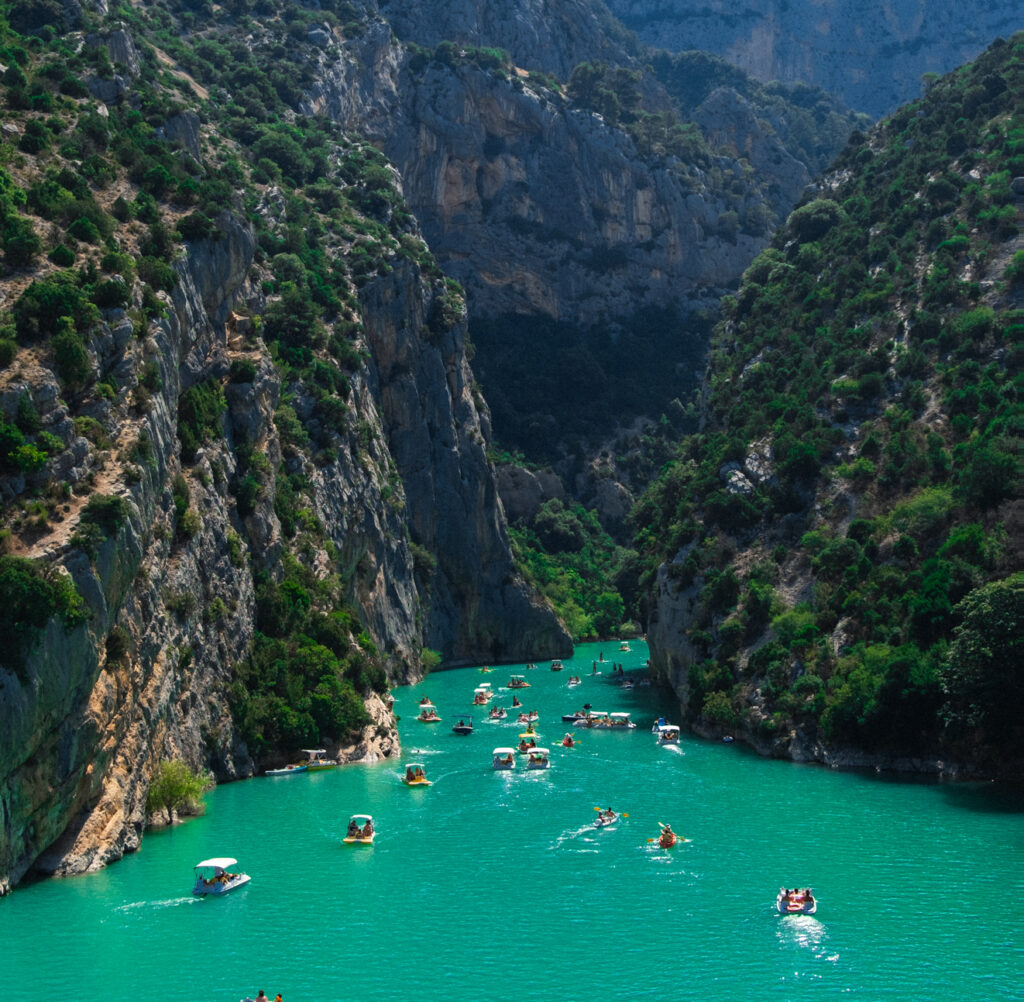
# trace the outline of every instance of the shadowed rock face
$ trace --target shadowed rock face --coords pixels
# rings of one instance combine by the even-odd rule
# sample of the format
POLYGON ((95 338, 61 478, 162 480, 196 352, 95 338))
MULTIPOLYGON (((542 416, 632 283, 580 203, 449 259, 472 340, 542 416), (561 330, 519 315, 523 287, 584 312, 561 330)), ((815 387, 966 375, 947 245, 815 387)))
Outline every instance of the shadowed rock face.
POLYGON ((920 94, 922 73, 944 73, 974 58, 999 35, 1007 36, 1021 27, 1020 9, 1011 3, 955 4, 940 0, 768 0, 743 4, 728 0, 606 0, 610 10, 649 45, 674 51, 701 49, 721 55, 761 80, 804 81, 841 96, 850 107, 878 117, 920 94))

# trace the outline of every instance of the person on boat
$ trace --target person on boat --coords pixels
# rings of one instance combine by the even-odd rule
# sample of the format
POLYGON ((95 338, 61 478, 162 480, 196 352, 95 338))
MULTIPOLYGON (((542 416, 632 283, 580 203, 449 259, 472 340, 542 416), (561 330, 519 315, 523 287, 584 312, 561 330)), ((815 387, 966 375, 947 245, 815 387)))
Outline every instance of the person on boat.
POLYGON ((370 836, 374 834, 374 829, 372 819, 368 819, 361 832, 361 836, 365 838, 370 836))
POLYGON ((511 706, 516 707, 520 707, 522 704, 514 694, 511 706))
POLYGON ((347 837, 358 837, 360 833, 360 827, 354 819, 349 821, 347 832, 347 837))
POLYGON ((412 782, 416 777, 415 770, 411 767, 407 767, 406 774, 405 778, 407 782, 412 782))
POLYGON ((573 747, 575 742, 571 734, 566 733, 564 737, 562 742, 563 746, 568 747, 573 747))
POLYGON ((614 811, 609 807, 603 812, 601 812, 601 816, 608 818, 613 818, 616 816, 614 811))

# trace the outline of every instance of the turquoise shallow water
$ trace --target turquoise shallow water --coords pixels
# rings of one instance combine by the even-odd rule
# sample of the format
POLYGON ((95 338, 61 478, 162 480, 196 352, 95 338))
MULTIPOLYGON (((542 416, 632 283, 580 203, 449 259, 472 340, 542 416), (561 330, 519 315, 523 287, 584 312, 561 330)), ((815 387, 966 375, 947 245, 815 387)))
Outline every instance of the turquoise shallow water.
POLYGON ((207 815, 172 830, 147 834, 140 852, 96 875, 33 884, 0 901, 0 950, 5 998, 28 1002, 94 996, 117 1002, 161 997, 232 1002, 261 988, 287 1002, 384 999, 536 1002, 644 998, 758 1000, 850 997, 866 1000, 1024 999, 1024 802, 989 786, 908 783, 760 759, 738 747, 684 737, 678 749, 657 747, 648 727, 658 713, 677 719, 666 693, 649 687, 625 691, 590 669, 599 652, 635 671, 647 659, 644 644, 625 655, 608 644, 580 647, 561 673, 520 667, 444 672, 396 694, 405 758, 423 761, 434 786, 417 790, 402 786, 399 761, 226 785, 209 795, 207 815), (550 771, 497 773, 489 768, 493 746, 513 743, 524 726, 483 722, 466 738, 450 733, 451 715, 469 713, 473 687, 489 680, 503 706, 512 698, 502 686, 518 670, 532 685, 519 698, 540 713, 538 729, 553 753, 550 771), (235 855, 253 882, 221 901, 191 898, 192 865, 210 855, 235 855), (588 701, 599 709, 631 711, 639 726, 630 733, 579 732, 579 747, 563 750, 561 716, 588 701), (820 902, 817 916, 778 917, 772 906, 780 884, 812 885, 820 902), (347 818, 359 810, 374 814, 379 834, 373 848, 341 846, 347 818), (692 840, 669 851, 649 844, 662 820, 692 840), (446 722, 428 726, 414 721, 419 695, 431 696, 446 722), (630 816, 606 830, 593 829, 594 806, 609 804, 630 816), (583 676, 582 688, 566 688, 571 672, 583 676))

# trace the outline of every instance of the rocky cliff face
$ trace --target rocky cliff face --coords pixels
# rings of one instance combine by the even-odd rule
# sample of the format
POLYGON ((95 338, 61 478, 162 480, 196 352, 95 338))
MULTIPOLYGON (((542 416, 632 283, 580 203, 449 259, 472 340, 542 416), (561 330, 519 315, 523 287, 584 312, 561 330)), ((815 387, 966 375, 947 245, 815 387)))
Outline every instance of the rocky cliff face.
POLYGON ((630 315, 647 306, 684 302, 690 291, 728 287, 764 240, 764 231, 741 232, 736 221, 762 206, 766 195, 738 161, 753 145, 748 128, 730 138, 738 157, 720 156, 706 171, 692 164, 644 158, 624 131, 608 127, 598 114, 570 108, 559 95, 521 77, 505 78, 469 62, 451 65, 435 60, 414 69, 404 48, 380 30, 325 52, 308 107, 367 134, 399 169, 405 197, 421 222, 425 237, 447 272, 465 285, 472 315, 538 314, 587 326, 630 315), (742 189, 730 194, 709 180, 708 171, 744 179, 742 189), (373 77, 361 76, 358 67, 376 66, 373 77))
MULTIPOLYGON (((175 262, 173 292, 160 294, 165 315, 140 320, 141 284, 131 287, 129 310, 108 309, 84 337, 91 377, 73 395, 56 379, 45 350, 22 350, 0 374, 0 404, 8 421, 26 398, 58 448, 41 469, 0 479, 7 514, 32 493, 64 496, 48 525, 15 520, 6 549, 70 577, 87 605, 88 622, 69 631, 51 619, 22 665, 0 667, 0 894, 30 870, 66 874, 95 869, 139 846, 149 780, 159 762, 176 757, 223 780, 251 776, 255 765, 232 716, 232 667, 246 655, 255 632, 257 580, 280 578, 285 561, 299 559, 315 578, 342 582, 345 598, 382 654, 392 684, 419 678, 423 648, 435 648, 449 664, 567 655, 572 643, 549 609, 535 601, 514 571, 492 468, 484 455, 490 424, 467 363, 465 308, 447 284, 398 256, 362 283, 353 304, 358 335, 342 424, 331 449, 315 457, 284 444, 275 422, 285 392, 298 420, 316 428, 316 400, 299 385, 284 385, 255 320, 267 307, 254 229, 234 210, 217 218, 217 236, 188 243, 175 262), (184 464, 178 410, 186 390, 219 384, 227 403, 218 431, 184 464), (308 483, 309 519, 319 527, 296 557, 274 510, 277 468, 308 483), (118 522, 88 546, 76 534, 90 496, 117 499, 118 522), (243 455, 258 456, 267 475, 244 509, 237 498, 243 455), (176 507, 184 490, 196 519, 185 534, 176 507), (433 557, 417 567, 413 549, 433 557)), ((372 759, 398 750, 390 701, 372 693, 365 699, 372 723, 337 750, 342 759, 372 759)), ((156 133, 201 158, 205 142, 197 117, 188 112, 170 118, 156 133)), ((273 216, 282 196, 270 187, 254 212, 273 216)), ((26 288, 23 282, 3 288, 7 307, 26 288)), ((131 36, 120 28, 110 36, 124 49, 131 36)), ((131 90, 130 72, 118 86, 131 90)))
POLYGON ((878 117, 920 93, 922 74, 943 73, 977 56, 997 35, 1007 36, 1020 27, 1020 12, 1010 5, 994 4, 960 6, 935 0, 779 0, 742 7, 725 0, 608 0, 609 9, 650 46, 672 50, 703 49, 723 56, 760 79, 811 83, 840 96, 853 108, 878 117))

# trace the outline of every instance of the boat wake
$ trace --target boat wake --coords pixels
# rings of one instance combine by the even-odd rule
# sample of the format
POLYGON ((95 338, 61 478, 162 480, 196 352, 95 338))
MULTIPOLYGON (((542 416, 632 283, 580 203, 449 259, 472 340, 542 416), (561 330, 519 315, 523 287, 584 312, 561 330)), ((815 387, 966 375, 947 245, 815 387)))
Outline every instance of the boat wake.
POLYGON ((186 905, 195 905, 201 903, 202 899, 195 896, 189 896, 153 901, 139 901, 126 903, 116 907, 116 911, 128 913, 144 910, 148 911, 157 908, 168 908, 186 905))

